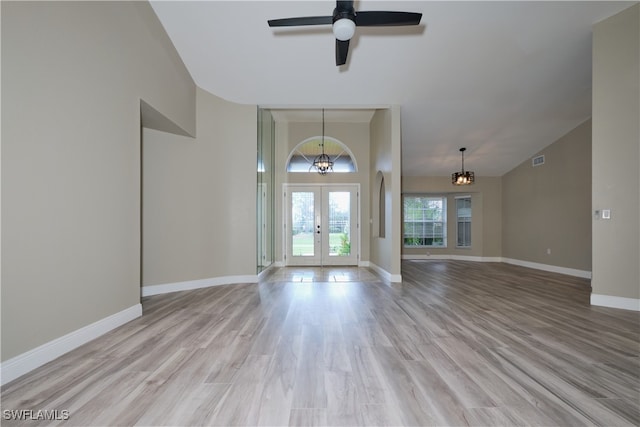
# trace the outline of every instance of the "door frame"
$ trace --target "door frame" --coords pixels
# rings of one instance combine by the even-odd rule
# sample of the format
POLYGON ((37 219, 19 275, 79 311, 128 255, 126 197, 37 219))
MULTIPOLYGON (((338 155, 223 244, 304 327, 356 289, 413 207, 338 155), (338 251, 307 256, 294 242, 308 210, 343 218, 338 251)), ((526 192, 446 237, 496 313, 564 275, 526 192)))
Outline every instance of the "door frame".
MULTIPOLYGON (((310 183, 306 184, 300 183, 282 183, 282 257, 284 266, 294 266, 287 257, 288 247, 289 243, 288 238, 288 231, 289 227, 288 220, 290 215, 289 208, 289 200, 286 195, 297 188, 311 188, 315 187, 319 189, 326 188, 354 187, 356 194, 356 211, 355 216, 356 220, 355 229, 355 236, 352 236, 351 241, 355 241, 357 245, 354 264, 343 264, 357 266, 360 264, 361 248, 361 202, 360 197, 361 187, 360 183, 329 183, 325 184, 317 183, 310 183)), ((321 260, 320 267, 325 265, 321 252, 320 256, 321 260)))

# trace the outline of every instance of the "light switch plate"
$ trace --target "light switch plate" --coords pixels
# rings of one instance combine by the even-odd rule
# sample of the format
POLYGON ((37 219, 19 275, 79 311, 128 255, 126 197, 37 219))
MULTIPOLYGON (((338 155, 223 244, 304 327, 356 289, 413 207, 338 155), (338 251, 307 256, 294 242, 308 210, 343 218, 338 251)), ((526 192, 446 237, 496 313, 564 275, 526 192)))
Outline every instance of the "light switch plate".
POLYGON ((611 219, 611 213, 610 209, 603 209, 602 212, 602 219, 611 219))

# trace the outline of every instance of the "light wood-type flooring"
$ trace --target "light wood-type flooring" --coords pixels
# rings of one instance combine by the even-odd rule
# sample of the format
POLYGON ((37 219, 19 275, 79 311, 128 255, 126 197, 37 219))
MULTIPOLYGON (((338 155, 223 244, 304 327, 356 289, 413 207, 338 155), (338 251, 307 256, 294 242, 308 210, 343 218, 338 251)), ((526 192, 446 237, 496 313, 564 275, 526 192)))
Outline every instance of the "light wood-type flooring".
MULTIPOLYGON (((453 426, 473 425, 616 426, 640 424, 640 312, 589 306, 590 281, 506 264, 427 260, 403 262, 402 284, 388 284, 366 268, 278 268, 258 284, 238 284, 148 297, 143 300, 143 316, 2 387, 2 410, 68 410, 70 419, 51 423, 62 425, 332 425, 430 425, 453 426)), ((2 420, 2 426, 39 424, 2 420)))

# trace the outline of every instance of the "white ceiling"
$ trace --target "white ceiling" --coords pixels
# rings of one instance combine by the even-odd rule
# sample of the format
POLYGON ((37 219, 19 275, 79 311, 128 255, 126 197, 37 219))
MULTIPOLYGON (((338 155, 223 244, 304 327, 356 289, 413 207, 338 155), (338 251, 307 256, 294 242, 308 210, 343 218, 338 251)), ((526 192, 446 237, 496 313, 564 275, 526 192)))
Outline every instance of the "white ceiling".
MULTIPOLYGON (((543 2, 508 1, 486 2, 387 1, 367 0, 356 1, 355 10, 396 10, 424 13, 419 27, 359 27, 351 43, 347 65, 335 67, 334 40, 330 26, 299 27, 280 29, 268 28, 267 19, 300 16, 331 15, 336 1, 236 1, 152 1, 151 4, 198 86, 229 101, 290 109, 316 107, 369 110, 398 103, 402 112, 402 147, 403 175, 446 176, 460 168, 460 147, 466 146, 465 166, 480 176, 500 176, 538 152, 591 116, 591 47, 592 25, 630 6, 636 2, 589 1, 543 2)), ((371 112, 353 115, 361 119, 371 112)))

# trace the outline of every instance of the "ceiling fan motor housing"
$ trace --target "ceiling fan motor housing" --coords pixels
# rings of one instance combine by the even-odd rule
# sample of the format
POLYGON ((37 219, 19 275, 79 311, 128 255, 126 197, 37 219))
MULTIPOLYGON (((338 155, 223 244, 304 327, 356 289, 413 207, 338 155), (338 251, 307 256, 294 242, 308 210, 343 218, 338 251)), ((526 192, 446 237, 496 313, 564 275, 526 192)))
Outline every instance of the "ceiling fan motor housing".
POLYGON ((349 40, 354 36, 356 24, 355 21, 355 12, 353 7, 346 9, 340 9, 336 7, 333 12, 333 18, 332 20, 333 24, 332 29, 336 40, 345 41, 349 40))

